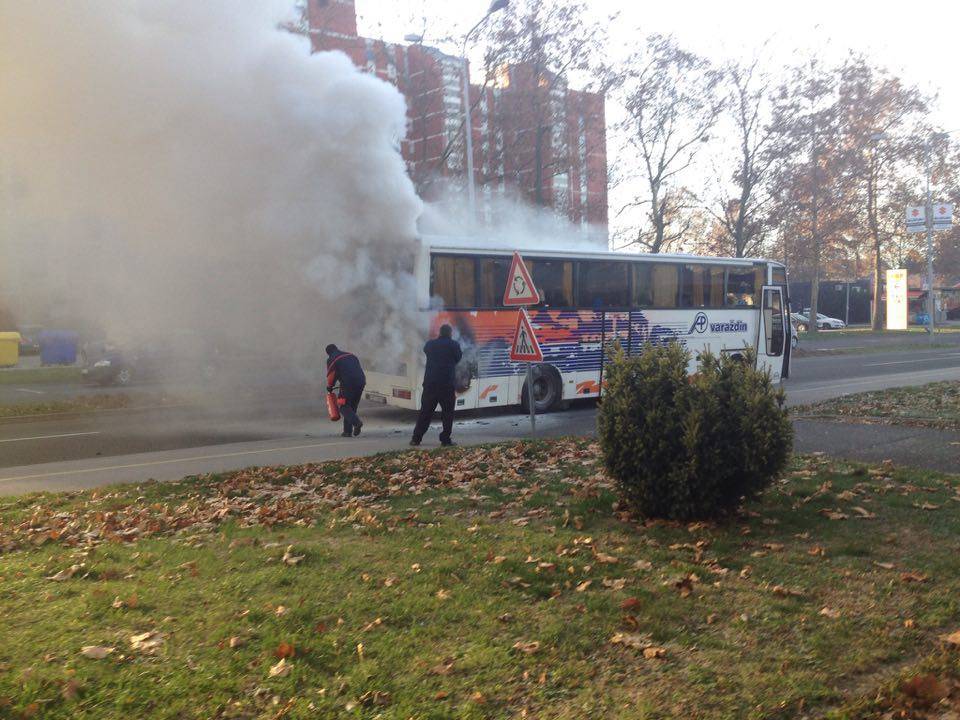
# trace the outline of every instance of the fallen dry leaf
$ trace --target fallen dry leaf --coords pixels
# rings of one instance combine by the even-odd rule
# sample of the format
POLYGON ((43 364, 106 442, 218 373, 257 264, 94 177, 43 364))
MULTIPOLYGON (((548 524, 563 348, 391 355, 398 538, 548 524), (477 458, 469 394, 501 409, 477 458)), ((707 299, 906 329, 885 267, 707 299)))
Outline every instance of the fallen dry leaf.
POLYGON ((447 659, 442 662, 434 666, 430 670, 431 674, 442 676, 447 676, 453 673, 454 667, 454 659, 447 659))
POLYGON ((941 639, 945 644, 956 647, 960 647, 960 629, 950 634, 941 636, 941 639))
POLYGON ((850 509, 862 518, 867 519, 871 519, 876 517, 875 513, 869 511, 862 507, 855 506, 850 509))
POLYGON ((837 619, 841 617, 840 611, 828 607, 824 607, 820 610, 819 615, 827 617, 833 619, 837 619))
POLYGON ((447 600, 451 597, 450 592, 444 589, 437 590, 436 596, 439 600, 443 601, 447 600))
POLYGON ((293 545, 288 545, 282 558, 282 562, 287 565, 294 566, 301 562, 306 556, 304 555, 295 556, 293 553, 294 547, 293 545))
POLYGON ((648 571, 652 569, 652 563, 647 560, 636 560, 633 565, 633 569, 644 571, 648 571))
POLYGON ((642 603, 638 598, 634 597, 630 597, 621 602, 620 609, 625 611, 634 610, 638 609, 642 603))
POLYGON ((617 632, 611 638, 609 642, 614 645, 622 645, 625 647, 642 650, 652 646, 649 636, 636 633, 631 633, 617 632))
POLYGON ((277 647, 274 652, 274 657, 279 659, 292 658, 296 655, 296 647, 290 643, 282 642, 277 647))
POLYGON ((604 564, 615 564, 619 563, 619 558, 602 552, 595 552, 594 556, 597 562, 604 564))
POLYGON ((246 642, 243 637, 237 636, 232 636, 228 641, 228 645, 232 650, 241 646, 246 642))
POLYGON ((75 700, 79 697, 79 693, 81 686, 77 680, 73 679, 68 679, 63 685, 60 693, 64 700, 70 701, 75 700))
POLYGON ((100 646, 83 646, 81 649, 80 654, 87 658, 100 660, 105 658, 116 650, 114 649, 116 648, 100 646))
POLYGON ((901 581, 905 583, 910 583, 912 582, 921 583, 925 582, 929 579, 927 575, 920 573, 911 571, 902 573, 900 577, 901 581))
POLYGON ((661 659, 665 657, 666 653, 665 648, 652 646, 643 649, 643 654, 646 659, 661 659))
POLYGON ((130 637, 131 649, 139 651, 149 653, 154 651, 162 645, 166 637, 164 633, 153 631, 144 632, 130 637))
POLYGON ((586 591, 592 584, 592 580, 586 580, 576 585, 576 592, 581 593, 586 591))
POLYGON ((541 644, 537 641, 531 641, 527 642, 521 641, 517 641, 512 647, 513 649, 525 654, 533 654, 539 651, 541 644))
POLYGON ((75 564, 68 568, 60 571, 54 575, 46 577, 47 580, 56 581, 64 581, 73 577, 78 571, 82 569, 82 565, 78 564, 75 564))
POLYGON ((278 663, 270 667, 269 672, 269 677, 286 677, 290 672, 292 668, 292 664, 287 662, 286 658, 281 658, 278 663))
POLYGON ((907 696, 918 700, 927 705, 932 705, 949 696, 949 688, 935 676, 930 674, 916 676, 905 682, 901 687, 901 691, 907 696))
POLYGON ((893 563, 885 562, 873 561, 873 565, 883 569, 890 570, 894 569, 895 565, 893 563))
POLYGON ((627 578, 609 579, 604 578, 601 584, 605 587, 614 590, 623 590, 627 582, 627 578))

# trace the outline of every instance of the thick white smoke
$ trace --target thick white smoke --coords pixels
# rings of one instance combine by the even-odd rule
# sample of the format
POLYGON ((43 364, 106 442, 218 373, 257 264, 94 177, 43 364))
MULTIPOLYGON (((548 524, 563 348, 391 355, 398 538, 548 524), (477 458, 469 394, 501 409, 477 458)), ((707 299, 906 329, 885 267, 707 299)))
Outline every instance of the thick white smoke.
POLYGON ((20 322, 36 322, 53 313, 53 322, 98 327, 119 341, 160 340, 187 328, 228 347, 269 345, 285 356, 310 354, 324 341, 400 355, 415 306, 410 279, 402 271, 411 258, 420 206, 397 149, 405 124, 405 101, 393 87, 356 69, 343 54, 310 54, 308 40, 278 27, 292 16, 290 0, 263 0, 239 3, 226 0, 64 0, 60 2, 0 1, 0 300, 12 305, 20 322))

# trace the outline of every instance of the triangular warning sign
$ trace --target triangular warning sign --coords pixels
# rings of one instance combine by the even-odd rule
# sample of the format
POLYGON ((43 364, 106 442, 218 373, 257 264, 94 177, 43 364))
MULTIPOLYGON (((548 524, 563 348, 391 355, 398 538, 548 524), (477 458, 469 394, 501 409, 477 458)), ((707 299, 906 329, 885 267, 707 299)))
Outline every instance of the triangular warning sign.
POLYGON ((503 299, 503 306, 518 306, 539 304, 540 296, 526 267, 519 253, 515 251, 507 278, 507 284, 503 299))
POLYGON ((543 354, 526 311, 521 308, 518 313, 518 317, 509 359, 513 361, 543 362, 543 354))

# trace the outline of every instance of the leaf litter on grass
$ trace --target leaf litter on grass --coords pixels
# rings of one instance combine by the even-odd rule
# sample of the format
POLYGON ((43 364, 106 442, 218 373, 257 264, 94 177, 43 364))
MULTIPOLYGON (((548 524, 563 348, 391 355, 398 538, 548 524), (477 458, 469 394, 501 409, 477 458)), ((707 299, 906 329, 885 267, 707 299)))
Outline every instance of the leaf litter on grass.
MULTIPOLYGON (((174 537, 199 546, 226 522, 251 530, 294 528, 319 535, 336 529, 409 542, 390 565, 363 565, 353 571, 349 593, 377 608, 345 622, 334 614, 306 621, 306 628, 322 627, 326 638, 370 673, 390 673, 379 665, 385 637, 397 642, 393 610, 379 593, 427 594, 431 610, 454 618, 477 605, 474 572, 497 578, 484 595, 493 605, 489 617, 506 636, 472 637, 470 645, 493 644, 516 662, 534 663, 563 678, 565 664, 589 661, 591 672, 608 683, 636 661, 669 672, 657 681, 692 703, 704 688, 677 685, 688 667, 719 668, 729 665, 729 652, 763 645, 777 637, 775 655, 790 663, 791 651, 779 642, 781 635, 804 647, 820 632, 834 635, 831 662, 856 675, 904 640, 884 639, 864 661, 837 645, 852 624, 868 623, 882 639, 881 622, 904 631, 904 616, 924 620, 922 604, 901 610, 893 605, 942 593, 941 581, 897 580, 899 572, 940 578, 924 561, 904 562, 893 553, 899 541, 886 539, 905 518, 923 532, 930 521, 950 522, 916 506, 952 487, 934 478, 904 479, 892 466, 852 470, 823 458, 802 459, 793 473, 744 515, 723 523, 639 522, 612 509, 612 485, 597 468, 595 447, 583 441, 563 441, 546 447, 525 443, 446 454, 441 463, 429 457, 394 456, 290 468, 258 469, 175 484, 159 499, 151 486, 76 495, 45 508, 39 499, 18 516, 5 515, 0 537, 28 550, 56 545, 84 552, 111 543, 122 546, 152 538, 174 537), (438 574, 445 553, 466 553, 475 544, 475 568, 464 554, 462 573, 438 574), (861 559, 846 549, 865 532, 878 539, 875 550, 861 559), (577 636, 543 630, 544 613, 559 614, 577 636), (463 530, 441 544, 434 538, 439 527, 463 530), (563 529, 564 511, 573 510, 584 522, 563 529), (818 513, 824 509, 849 515, 846 522, 833 522, 818 513), (877 517, 861 523, 853 507, 865 507, 877 517), (431 539, 409 544, 422 531, 431 539)), ((297 646, 295 663, 307 667, 319 657, 296 628, 301 621, 296 596, 276 594, 262 611, 284 632, 263 648, 256 634, 232 628, 218 636, 245 662, 261 657, 253 672, 276 682, 292 681, 294 657, 280 648, 297 646)), ((319 559, 302 533, 294 537, 253 535, 251 543, 222 540, 227 553, 258 545, 269 549, 273 570, 300 581, 305 573, 279 557, 319 559)), ((422 672, 456 684, 428 691, 460 699, 477 659, 433 648, 422 672), (441 656, 450 673, 430 673, 441 656)), ((493 685, 473 685, 489 708, 506 702, 493 685)), ((178 559, 174 574, 195 578, 197 561, 178 559)), ((513 693, 535 709, 536 684, 513 693)), ((360 698, 384 688, 352 688, 348 697, 363 708, 360 698)), ((757 672, 768 663, 743 657, 741 673, 757 672)), ((573 680, 551 691, 562 698, 577 692, 573 680)), ((743 699, 777 691, 742 688, 743 699)), ((738 700, 726 694, 723 707, 735 714, 738 700)), ((86 583, 79 572, 61 583, 86 583)), ((453 635, 470 635, 471 619, 453 635)), ((390 692, 407 703, 410 689, 390 692)), ((102 603, 132 594, 111 592, 102 603)), ((740 687, 735 674, 726 687, 740 687)), ((166 662, 167 650, 151 661, 166 662)))

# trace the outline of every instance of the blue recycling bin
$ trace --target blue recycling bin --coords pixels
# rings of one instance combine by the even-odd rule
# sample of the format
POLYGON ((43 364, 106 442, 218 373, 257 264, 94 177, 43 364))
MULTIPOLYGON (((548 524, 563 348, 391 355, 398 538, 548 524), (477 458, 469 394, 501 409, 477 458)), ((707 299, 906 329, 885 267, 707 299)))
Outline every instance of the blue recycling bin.
POLYGON ((76 363, 78 351, 78 333, 71 331, 43 330, 39 336, 41 364, 46 365, 72 365, 76 363))

